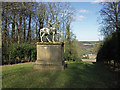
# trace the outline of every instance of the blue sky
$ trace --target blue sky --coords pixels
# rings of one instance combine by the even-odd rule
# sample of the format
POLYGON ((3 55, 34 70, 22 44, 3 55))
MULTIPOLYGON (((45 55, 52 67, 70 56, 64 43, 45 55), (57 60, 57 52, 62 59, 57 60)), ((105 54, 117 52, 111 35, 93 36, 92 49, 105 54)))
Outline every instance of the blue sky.
POLYGON ((71 27, 72 30, 75 35, 76 35, 77 39, 77 40, 82 41, 97 41, 102 40, 102 36, 100 36, 100 34, 99 30, 100 26, 98 22, 99 21, 97 21, 100 16, 99 15, 99 10, 101 9, 101 5, 97 3, 85 2, 70 2, 71 6, 76 10, 74 18, 76 19, 76 20, 72 22, 71 27))

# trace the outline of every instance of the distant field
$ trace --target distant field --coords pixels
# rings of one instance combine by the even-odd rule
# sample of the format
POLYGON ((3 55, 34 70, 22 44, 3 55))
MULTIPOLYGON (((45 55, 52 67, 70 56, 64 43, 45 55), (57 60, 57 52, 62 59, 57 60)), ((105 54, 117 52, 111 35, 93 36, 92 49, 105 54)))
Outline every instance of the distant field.
POLYGON ((93 48, 96 43, 97 42, 99 41, 79 41, 79 45, 82 47, 89 48, 93 48))
POLYGON ((93 51, 94 50, 94 46, 98 43, 100 42, 97 41, 79 41, 79 46, 82 47, 82 53, 86 54, 90 54, 92 50, 93 51))
POLYGON ((115 73, 113 73, 108 70, 103 66, 100 64, 94 64, 90 62, 65 62, 68 64, 68 68, 62 71, 45 71, 33 70, 33 67, 34 63, 21 64, 15 65, 6 66, 2 66, 2 84, 3 88, 107 88, 116 87, 117 81, 116 83, 115 73))
POLYGON ((82 59, 83 62, 96 62, 96 59, 82 59))

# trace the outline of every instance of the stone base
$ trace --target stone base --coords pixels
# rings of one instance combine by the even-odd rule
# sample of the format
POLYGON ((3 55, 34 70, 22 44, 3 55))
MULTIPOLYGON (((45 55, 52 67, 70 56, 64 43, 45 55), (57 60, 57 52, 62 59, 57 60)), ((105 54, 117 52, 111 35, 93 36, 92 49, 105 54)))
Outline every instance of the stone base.
POLYGON ((35 69, 44 70, 64 70, 64 66, 60 65, 52 65, 44 64, 46 65, 42 64, 36 64, 32 67, 35 69))
POLYGON ((46 42, 37 42, 37 59, 34 66, 33 67, 34 69, 45 70, 64 70, 64 63, 63 58, 64 48, 64 44, 59 42, 53 42, 55 43, 51 42, 52 43, 46 42))
POLYGON ((64 65, 64 62, 60 61, 47 60, 38 60, 34 63, 37 64, 49 64, 52 65, 50 64, 57 65, 64 65))

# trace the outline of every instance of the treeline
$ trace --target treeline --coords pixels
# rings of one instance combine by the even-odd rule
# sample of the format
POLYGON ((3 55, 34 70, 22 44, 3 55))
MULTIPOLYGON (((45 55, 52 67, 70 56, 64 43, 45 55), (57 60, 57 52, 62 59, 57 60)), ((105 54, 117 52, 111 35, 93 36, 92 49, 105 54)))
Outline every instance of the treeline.
MULTIPOLYGON (((75 51, 72 46, 72 43, 75 39, 75 35, 72 33, 70 25, 73 20, 74 11, 75 11, 70 5, 69 3, 58 3, 60 2, 55 3, 51 2, 52 3, 46 2, 47 3, 43 2, 2 2, 2 64, 10 64, 29 61, 34 61, 37 59, 33 56, 36 56, 35 50, 34 52, 36 46, 35 44, 36 42, 40 42, 40 35, 39 33, 41 28, 45 27, 47 24, 49 18, 51 18, 51 23, 54 22, 58 22, 59 20, 60 24, 57 27, 57 32, 60 32, 61 34, 60 36, 56 36, 55 41, 65 42, 65 52, 73 52, 75 51), (69 49, 66 48, 70 47, 69 48, 69 49), (28 44, 28 48, 27 46, 28 44)), ((77 53, 72 53, 75 54, 77 53)))
MULTIPOLYGON (((120 68, 120 32, 115 32, 113 34, 108 37, 104 40, 103 45, 102 44, 98 52, 97 57, 97 62, 101 62, 108 65, 112 65, 115 69, 115 67, 120 68)), ((120 31, 120 29, 118 30, 120 31)))
POLYGON ((101 32, 105 37, 105 38, 102 44, 101 45, 97 55, 97 62, 101 62, 105 64, 112 65, 115 67, 119 67, 120 65, 120 11, 119 13, 120 9, 120 2, 105 2, 107 3, 102 3, 103 7, 100 12, 100 13, 102 17, 102 21, 103 29, 102 27, 101 32))
POLYGON ((4 43, 8 44, 13 43, 15 42, 19 44, 20 43, 28 42, 29 43, 37 41, 40 41, 40 38, 39 33, 41 28, 45 27, 47 23, 49 18, 53 19, 52 20, 52 22, 56 22, 60 21, 60 24, 57 29, 60 32, 64 34, 64 35, 58 38, 56 38, 60 40, 63 37, 65 37, 67 31, 67 27, 69 27, 72 20, 72 15, 73 11, 70 7, 68 3, 53 3, 31 2, 6 2, 2 3, 2 25, 3 45, 4 43))

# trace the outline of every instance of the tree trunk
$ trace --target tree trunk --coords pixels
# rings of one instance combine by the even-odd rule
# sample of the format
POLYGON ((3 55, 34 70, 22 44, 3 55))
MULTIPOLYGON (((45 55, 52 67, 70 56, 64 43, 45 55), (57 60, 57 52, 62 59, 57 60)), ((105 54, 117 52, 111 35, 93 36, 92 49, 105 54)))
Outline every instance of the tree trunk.
POLYGON ((31 16, 32 12, 31 14, 32 10, 32 3, 30 4, 30 8, 29 21, 29 25, 28 32, 27 39, 30 44, 31 41, 31 16))
POLYGON ((64 43, 64 13, 63 15, 63 36, 62 37, 64 43))
MULTIPOLYGON (((12 27, 12 32, 11 36, 13 43, 15 39, 15 22, 13 20, 12 27)), ((15 20, 15 16, 14 14, 14 18, 15 20)))
POLYGON ((31 40, 31 15, 30 13, 29 19, 29 23, 28 34, 27 39, 30 44, 31 40))
POLYGON ((25 19, 25 15, 24 17, 24 43, 26 40, 26 26, 25 19))
POLYGON ((36 42, 38 40, 38 36, 37 29, 37 21, 36 23, 36 42))
POLYGON ((20 15, 20 23, 19 34, 20 38, 19 36, 20 40, 21 43, 22 35, 21 37, 22 29, 22 15, 20 15))
POLYGON ((20 41, 20 36, 19 31, 20 33, 19 28, 17 23, 17 42, 19 45, 20 41))
POLYGON ((5 20, 5 29, 4 33, 5 43, 8 43, 8 34, 7 25, 8 21, 6 17, 5 20))
MULTIPOLYGON (((1 32, 2 34, 1 29, 1 18, 2 20, 1 16, 0 17, 0 66, 2 63, 2 35, 1 32)), ((0 15, 1 15, 2 11, 2 2, 0 2, 0 15)), ((2 78, 0 74, 0 76, 0 81, 2 78)), ((1 85, 3 84, 0 84, 0 87, 3 87, 1 85)), ((1 69, 1 68, 0 67, 0 69, 1 69)))

